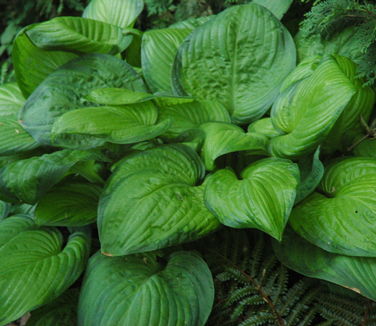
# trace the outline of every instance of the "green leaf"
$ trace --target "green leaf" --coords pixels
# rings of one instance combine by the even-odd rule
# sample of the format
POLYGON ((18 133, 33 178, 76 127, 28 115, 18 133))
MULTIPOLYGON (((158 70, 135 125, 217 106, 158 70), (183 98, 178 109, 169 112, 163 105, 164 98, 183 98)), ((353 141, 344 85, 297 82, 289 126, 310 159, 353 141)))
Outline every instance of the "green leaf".
POLYGON ((375 195, 376 179, 376 160, 371 158, 354 158, 346 159, 329 167, 326 171, 318 191, 314 193, 302 202, 294 209, 290 218, 290 222, 295 232, 310 242, 329 252, 353 256, 363 256, 376 257, 376 227, 374 221, 376 217, 376 199, 375 195))
POLYGON ((74 52, 83 53, 103 53, 114 54, 122 52, 130 43, 133 37, 129 36, 124 36, 123 31, 120 27, 95 20, 78 17, 58 17, 42 23, 34 25, 25 32, 34 45, 41 49, 48 50, 53 50, 74 52))
POLYGON ((73 53, 58 51, 48 51, 37 48, 30 40, 26 34, 27 28, 20 32, 14 42, 12 53, 12 60, 15 72, 17 83, 25 98, 29 97, 41 82, 50 74, 58 68, 69 61, 77 57, 77 55, 73 53))
MULTIPOLYGON (((24 127, 39 143, 49 145, 51 141, 50 135, 53 123, 61 116, 65 113, 80 108, 94 106, 84 98, 91 92, 91 90, 103 87, 122 87, 141 92, 145 92, 145 86, 140 76, 127 64, 121 60, 109 55, 99 54, 89 54, 76 59, 65 65, 48 76, 27 101, 20 114, 20 118, 24 127)), ((82 136, 69 135, 58 139, 54 139, 57 145, 83 149, 97 146, 101 143, 91 137, 87 138, 82 136)))
POLYGON ((70 289, 51 303, 44 306, 36 310, 31 313, 31 318, 27 322, 27 326, 71 326, 77 324, 77 308, 79 291, 76 289, 70 289))
POLYGON ((294 84, 282 93, 274 104, 271 117, 272 122, 276 129, 281 130, 284 134, 271 139, 269 149, 274 156, 294 158, 312 153, 328 134, 352 98, 356 91, 355 87, 351 80, 345 74, 346 67, 350 62, 337 61, 333 58, 325 60, 321 63, 309 78, 305 78, 300 82, 294 84))
POLYGON ((301 181, 299 185, 297 190, 297 194, 295 202, 296 204, 300 202, 313 192, 319 184, 323 177, 325 168, 323 164, 320 160, 320 148, 318 148, 312 157, 304 157, 298 162, 301 176, 301 181))
POLYGON ((274 250, 281 262, 291 269, 306 276, 320 279, 328 281, 345 287, 371 299, 376 301, 376 280, 374 276, 376 273, 376 258, 354 257, 330 253, 313 245, 306 241, 288 228, 285 233, 282 243, 273 242, 274 250))
POLYGON ((35 221, 37 225, 56 226, 83 226, 95 222, 97 215, 97 209, 101 188, 93 184, 78 182, 67 182, 53 188, 43 196, 36 206, 35 215, 35 221))
POLYGON ((153 92, 160 91, 172 93, 172 70, 175 57, 179 47, 183 41, 192 31, 192 29, 177 29, 168 28, 164 29, 160 29, 150 30, 144 33, 142 40, 141 51, 141 58, 143 73, 144 76, 148 85, 153 92))
POLYGON ((376 158, 376 139, 367 139, 363 141, 360 144, 354 148, 354 152, 355 156, 371 157, 376 158))
POLYGON ((2 263, 0 267, 0 298, 2 303, 0 307, 0 325, 5 325, 37 307, 47 303, 54 299, 62 293, 72 284, 76 281, 84 269, 89 252, 90 240, 88 234, 78 231, 73 233, 63 248, 63 236, 56 228, 37 228, 31 219, 16 216, 0 221, 0 259, 2 263))
POLYGON ((245 133, 242 128, 229 123, 209 122, 200 126, 200 129, 204 131, 205 137, 204 143, 201 150, 201 155, 207 170, 213 170, 215 167, 215 162, 216 158, 229 153, 241 151, 248 151, 257 154, 263 154, 267 152, 267 147, 268 139, 263 135, 255 133, 245 133))
POLYGON ((280 135, 284 133, 278 130, 273 126, 272 119, 268 117, 256 121, 249 125, 248 128, 248 132, 261 134, 269 138, 272 138, 280 135))
POLYGON ((62 180, 68 174, 70 169, 78 162, 92 159, 97 156, 93 153, 82 151, 61 150, 50 154, 46 154, 16 161, 8 164, 0 169, 0 199, 11 202, 23 202, 33 204, 40 198, 53 186, 62 180))
POLYGON ((277 0, 279 1, 271 0, 253 0, 253 3, 263 6, 273 13, 278 19, 281 19, 288 10, 292 4, 293 0, 277 0))
POLYGON ((158 109, 152 102, 147 102, 121 107, 89 107, 75 110, 66 113, 56 120, 52 129, 52 137, 69 134, 92 136, 107 142, 122 144, 129 144, 155 138, 167 130, 170 124, 168 120, 158 123, 158 109))
POLYGON ((104 0, 92 0, 86 8, 83 14, 83 17, 92 19, 104 22, 118 26, 122 28, 131 27, 134 23, 137 18, 143 10, 144 4, 142 0, 110 0, 112 1, 104 0))
POLYGON ((102 252, 111 255, 117 256, 149 251, 162 248, 197 239, 217 229, 219 225, 218 221, 206 208, 203 201, 203 186, 197 186, 204 173, 204 168, 197 154, 188 147, 181 145, 172 145, 154 148, 128 157, 116 164, 115 169, 103 192, 99 205, 98 216, 98 226, 102 252))
POLYGON ((0 220, 7 217, 10 211, 11 206, 10 205, 9 203, 2 201, 0 201, 0 220))
POLYGON ((179 21, 169 26, 169 28, 178 29, 189 29, 193 30, 198 27, 202 25, 215 16, 213 15, 209 15, 211 16, 193 17, 183 21, 179 21))
POLYGON ((156 254, 109 258, 96 253, 90 260, 80 297, 78 319, 78 326, 110 326, 143 325, 164 326, 168 325, 181 326, 201 326, 205 325, 211 310, 214 298, 214 287, 211 273, 205 262, 196 252, 179 251, 161 259, 165 259, 165 264, 158 262, 156 254))
POLYGON ((217 216, 221 223, 234 228, 256 228, 265 232, 280 241, 295 200, 296 194, 296 189, 299 183, 299 171, 296 165, 289 160, 273 158, 268 158, 254 162, 241 172, 241 181, 232 170, 226 169, 219 170, 207 178, 205 192, 205 202, 208 208, 217 216))
POLYGON ((17 84, 15 83, 8 83, 0 86, 0 118, 6 117, 7 118, 18 118, 18 113, 24 104, 25 100, 17 84))
POLYGON ((174 68, 174 83, 175 91, 179 94, 189 94, 206 100, 216 100, 222 103, 231 114, 234 122, 239 123, 244 123, 259 119, 269 108, 278 94, 279 86, 287 75, 295 66, 295 48, 294 43, 289 33, 272 13, 263 7, 255 4, 248 4, 229 8, 211 19, 205 24, 197 28, 185 41, 179 49, 174 68))

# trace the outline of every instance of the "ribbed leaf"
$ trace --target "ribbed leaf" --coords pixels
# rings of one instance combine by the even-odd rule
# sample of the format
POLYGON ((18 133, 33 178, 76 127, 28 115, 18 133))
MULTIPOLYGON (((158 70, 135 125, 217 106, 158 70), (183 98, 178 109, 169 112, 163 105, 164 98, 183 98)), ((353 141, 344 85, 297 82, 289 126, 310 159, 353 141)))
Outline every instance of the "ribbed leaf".
POLYGON ((196 253, 184 251, 179 251, 165 257, 166 264, 159 263, 155 254, 110 258, 97 254, 91 257, 80 297, 78 320, 78 326, 126 326, 130 325, 177 326, 204 326, 210 313, 214 298, 214 290, 212 277, 209 268, 200 256, 196 253))
MULTIPOLYGON (((91 90, 103 87, 122 87, 141 92, 145 91, 145 87, 141 78, 128 64, 121 60, 109 55, 91 54, 76 59, 65 65, 48 76, 27 101, 20 115, 20 117, 25 128, 39 143, 46 144, 51 144, 50 134, 52 126, 56 119, 65 113, 83 107, 89 107, 93 105, 85 99, 91 90)), ((92 137, 86 138, 82 136, 67 135, 69 136, 53 140, 58 144, 69 147, 89 148, 94 146, 98 146, 98 140, 93 140, 92 137)))
POLYGON ((48 50, 58 50, 83 53, 104 53, 115 54, 121 52, 131 43, 132 36, 124 36, 121 28, 114 25, 95 20, 78 17, 57 17, 45 22, 33 26, 25 32, 34 45, 41 49, 48 50))
POLYGON ((376 273, 376 258, 354 257, 330 253, 311 244, 300 237, 290 229, 287 229, 284 236, 282 243, 273 242, 274 249, 279 259, 288 267, 306 276, 325 280, 345 287, 371 299, 376 301, 376 279, 374 276, 376 273))
POLYGON ((108 142, 122 144, 128 144, 143 141, 157 137, 167 130, 170 124, 168 120, 158 123, 158 109, 152 102, 148 102, 120 107, 90 107, 67 112, 55 121, 52 130, 52 137, 63 135, 84 135, 96 137, 108 142))
POLYGON ((15 118, 18 116, 18 113, 24 104, 25 100, 17 84, 15 83, 9 83, 0 86, 0 117, 15 118))
POLYGON ((95 158, 95 154, 88 152, 80 151, 63 150, 49 154, 46 154, 12 162, 1 168, 0 169, 0 198, 6 201, 13 202, 18 202, 35 203, 41 197, 54 185, 63 179, 67 174, 72 166, 81 161, 89 160, 95 158))
POLYGON ((165 29, 156 29, 145 32, 142 39, 141 54, 142 67, 144 76, 148 85, 153 92, 160 91, 172 93, 172 69, 177 50, 183 41, 192 31, 192 29, 177 29, 167 28, 165 29))
POLYGON ((58 51, 48 51, 37 48, 30 40, 25 32, 27 28, 19 33, 14 42, 12 53, 12 60, 14 67, 17 83, 26 99, 46 77, 58 68, 69 61, 77 57, 77 55, 73 53, 58 51))
POLYGON ((98 226, 102 252, 114 256, 150 251, 197 239, 216 229, 219 225, 218 221, 206 208, 203 202, 203 186, 196 186, 202 177, 204 172, 203 166, 197 154, 188 147, 180 145, 154 148, 126 158, 117 164, 100 200, 98 215, 98 226))
POLYGON ((41 198, 36 207, 35 214, 35 221, 37 225, 56 226, 83 226, 95 222, 97 215, 97 207, 101 188, 95 185, 87 183, 70 182, 66 182, 51 189, 46 195, 41 198))
POLYGON ((0 220, 8 216, 9 212, 11 207, 9 203, 2 201, 0 201, 0 220))
POLYGON ((296 191, 299 181, 299 171, 297 165, 288 160, 273 158, 268 158, 255 162, 242 171, 240 181, 232 170, 225 169, 217 171, 206 180, 205 198, 205 202, 208 208, 217 216, 221 223, 231 227, 240 228, 256 228, 269 234, 278 240, 281 240, 284 229, 295 201, 296 191))
POLYGON ((27 326, 72 326, 77 324, 77 312, 78 296, 79 292, 75 289, 69 290, 52 302, 36 310, 31 313, 31 318, 27 322, 27 326))
POLYGON ((253 3, 255 3, 263 6, 272 12, 278 19, 282 19, 282 18, 286 12, 287 12, 293 1, 294 0, 281 0, 277 1, 273 0, 253 0, 253 3))
POLYGON ((255 133, 246 133, 239 127, 229 123, 209 122, 200 126, 200 129, 204 131, 205 137, 204 143, 201 150, 201 155, 207 170, 213 170, 215 167, 215 162, 216 158, 229 153, 240 151, 248 151, 254 154, 262 154, 266 153, 268 140, 265 136, 255 133))
POLYGON ((293 40, 288 32, 273 14, 263 7, 255 4, 248 4, 229 8, 193 31, 180 48, 175 63, 174 73, 175 77, 174 86, 178 94, 188 94, 209 100, 217 100, 224 104, 231 114, 234 122, 244 123, 260 118, 271 105, 278 93, 278 89, 282 81, 295 66, 295 48, 293 40))
POLYGON ((286 134, 270 139, 270 150, 273 155, 283 157, 297 157, 312 153, 328 134, 352 98, 356 91, 355 87, 352 82, 346 75, 344 71, 346 67, 342 66, 334 59, 328 59, 320 64, 310 77, 304 79, 299 83, 293 84, 292 87, 283 92, 274 104, 272 112, 272 122, 275 127, 286 134))
POLYGON ((371 158, 348 158, 334 165, 327 169, 318 192, 315 192, 293 210, 290 220, 292 226, 297 233, 310 242, 330 252, 353 256, 363 256, 376 257, 376 226, 374 222, 376 218, 376 199, 375 195, 376 183, 376 160, 371 158))
POLYGON ((66 290, 80 275, 84 269, 89 251, 89 236, 85 233, 78 231, 72 234, 63 248, 63 236, 56 228, 37 228, 32 221, 23 217, 11 217, 0 222, 0 275, 0 325, 4 325, 20 317, 29 311, 54 299, 66 290))
POLYGON ((274 126, 272 122, 272 119, 268 117, 269 118, 264 118, 256 121, 249 125, 248 128, 248 132, 251 132, 261 134, 269 138, 272 138, 280 135, 284 133, 279 130, 277 130, 274 126))
POLYGON ((83 17, 93 19, 99 21, 105 22, 111 24, 116 25, 123 28, 128 27, 133 25, 136 19, 142 11, 144 6, 143 0, 91 0, 91 1, 83 13, 83 17))
POLYGON ((193 17, 183 21, 179 21, 169 26, 170 28, 177 29, 190 29, 192 30, 202 25, 215 16, 213 15, 209 15, 211 16, 193 17))

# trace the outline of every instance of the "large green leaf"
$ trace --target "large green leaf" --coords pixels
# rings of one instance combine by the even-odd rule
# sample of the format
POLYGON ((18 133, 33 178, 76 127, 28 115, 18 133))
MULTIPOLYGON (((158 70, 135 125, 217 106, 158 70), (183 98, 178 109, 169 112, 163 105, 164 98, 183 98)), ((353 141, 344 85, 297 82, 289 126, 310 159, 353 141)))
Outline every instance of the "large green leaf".
POLYGON ((375 195, 376 183, 376 160, 372 158, 355 158, 346 159, 328 168, 321 183, 319 191, 312 194, 293 210, 290 220, 293 229, 301 236, 310 242, 330 252, 353 256, 365 256, 376 257, 376 226, 374 222, 376 218, 376 199, 375 195))
POLYGON ((284 133, 275 128, 270 117, 260 119, 254 122, 248 126, 248 132, 251 132, 261 134, 269 138, 272 138, 280 135, 284 133))
POLYGON ((201 150, 201 155, 207 170, 213 170, 215 167, 215 162, 216 158, 229 153, 241 151, 248 151, 254 154, 266 154, 268 139, 263 135, 250 132, 245 133, 241 128, 235 125, 229 123, 209 122, 200 126, 200 129, 204 131, 205 137, 204 143, 201 150))
POLYGON ((270 139, 270 150, 273 155, 283 157, 297 157, 312 153, 328 134, 352 98, 356 91, 355 86, 345 73, 348 66, 353 64, 348 60, 345 61, 332 58, 326 60, 320 64, 310 77, 304 79, 300 82, 293 84, 282 93, 274 104, 272 112, 272 122, 275 127, 286 134, 270 139))
POLYGON ((31 220, 24 217, 11 217, 0 221, 0 302, 0 325, 5 325, 41 305, 45 304, 54 299, 66 290, 80 275, 84 269, 89 252, 90 237, 85 232, 77 231, 71 235, 63 248, 63 235, 55 228, 37 228, 31 220))
POLYGON ((209 100, 217 100, 224 104, 232 116, 233 121, 243 123, 258 119, 268 110, 278 94, 278 89, 282 81, 295 66, 295 48, 293 40, 288 32, 273 14, 263 7, 256 4, 250 4, 239 6, 235 6, 224 11, 193 31, 180 48, 175 63, 175 77, 174 86, 179 94, 188 94, 209 100))
POLYGON ((203 176, 204 168, 197 154, 188 147, 181 145, 170 145, 152 149, 127 157, 116 165, 115 170, 105 188, 100 201, 98 215, 98 226, 102 252, 107 254, 116 256, 149 251, 197 239, 217 229, 219 222, 206 208, 203 201, 203 186, 197 186, 203 176))
POLYGON ((34 45, 41 49, 48 50, 66 51, 82 53, 104 53, 115 54, 123 51, 131 43, 131 36, 125 36, 121 28, 114 25, 95 20, 78 17, 57 17, 45 22, 33 26, 27 29, 26 34, 34 45))
POLYGON ((92 0, 86 8, 83 14, 83 17, 93 19, 99 21, 105 22, 111 24, 124 28, 128 27, 133 25, 136 19, 142 11, 144 6, 143 0, 92 0))
POLYGON ((288 10, 292 4, 293 0, 277 0, 279 1, 271 0, 253 0, 253 3, 255 3, 263 6, 269 10, 279 19, 281 19, 288 10))
POLYGON ((10 211, 11 205, 9 203, 2 201, 0 201, 0 220, 7 217, 10 211))
POLYGON ((376 139, 367 139, 358 144, 354 149, 354 154, 357 156, 371 157, 376 158, 376 139))
MULTIPOLYGON (((99 54, 89 54, 76 59, 65 65, 48 76, 35 92, 30 96, 21 112, 20 117, 25 128, 39 143, 46 144, 51 144, 50 134, 52 126, 56 119, 65 113, 79 108, 92 106, 93 104, 85 99, 92 89, 103 87, 122 87, 141 92, 145 91, 145 86, 140 76, 127 64, 121 60, 109 55, 99 54)), ((98 145, 98 140, 94 140, 90 137, 70 135, 53 140, 61 146, 85 148, 92 147, 98 145)))
POLYGON ((12 53, 12 60, 14 67, 17 83, 22 92, 23 95, 27 98, 48 75, 67 62, 77 57, 77 54, 60 51, 49 51, 40 49, 34 45, 26 34, 27 28, 20 32, 14 42, 12 53))
POLYGON ((211 16, 193 17, 189 18, 183 21, 179 21, 169 26, 169 28, 178 29, 190 29, 192 30, 202 25, 215 16, 213 15, 209 15, 211 16))
POLYGON ((254 162, 241 172, 241 181, 232 170, 224 169, 217 171, 206 180, 205 198, 205 202, 208 208, 217 216, 221 223, 231 227, 240 228, 256 228, 269 234, 278 240, 281 240, 284 229, 295 201, 296 191, 299 181, 299 171, 297 165, 288 160, 275 158, 268 158, 254 162))
POLYGON ((63 135, 84 135, 96 137, 107 142, 122 144, 128 144, 143 141, 157 137, 167 130, 170 124, 169 120, 158 123, 158 108, 151 102, 147 102, 137 104, 119 107, 112 107, 108 106, 100 107, 90 107, 79 109, 65 113, 59 118, 55 122, 52 129, 52 137, 63 135))
POLYGON ((15 118, 18 116, 18 113, 24 104, 25 100, 17 84, 15 83, 8 83, 0 86, 0 117, 15 118))
POLYGON ((183 41, 192 31, 192 29, 177 29, 167 28, 165 29, 156 29, 145 32, 142 39, 141 55, 143 74, 149 87, 153 92, 160 91, 172 93, 172 69, 175 57, 179 47, 183 41))
POLYGON ((159 262, 155 254, 108 258, 97 253, 90 260, 80 297, 78 319, 78 326, 126 326, 130 325, 175 326, 204 326, 211 310, 214 298, 214 289, 212 277, 209 268, 200 256, 195 252, 179 251, 164 257, 165 263, 159 262))
POLYGON ((288 228, 285 233, 282 243, 273 242, 273 247, 279 259, 288 267, 306 276, 325 280, 343 286, 372 299, 376 301, 376 279, 374 276, 376 273, 376 258, 354 257, 330 253, 313 245, 306 241, 288 228))
POLYGON ((37 156, 12 162, 0 168, 0 199, 11 202, 19 202, 34 203, 48 191, 53 186, 63 179, 69 172, 70 169, 78 162, 92 159, 96 157, 94 153, 76 150, 62 150, 49 154, 45 154, 41 156, 37 156))
POLYGON ((27 322, 27 326, 72 326, 77 324, 77 311, 78 297, 79 291, 76 289, 72 289, 67 291, 62 295, 51 303, 44 306, 36 310, 31 313, 31 318, 27 322))
POLYGON ((95 222, 97 215, 97 208, 99 197, 101 191, 100 187, 92 184, 79 182, 66 182, 51 189, 46 195, 41 198, 36 207, 35 214, 35 221, 37 225, 56 226, 83 226, 95 222))

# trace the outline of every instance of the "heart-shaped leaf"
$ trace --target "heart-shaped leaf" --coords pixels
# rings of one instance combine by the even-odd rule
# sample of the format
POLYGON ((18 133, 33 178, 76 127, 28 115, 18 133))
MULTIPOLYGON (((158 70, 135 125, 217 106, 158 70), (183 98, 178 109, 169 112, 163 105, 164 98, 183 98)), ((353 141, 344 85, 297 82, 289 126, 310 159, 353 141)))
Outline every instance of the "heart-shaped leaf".
POLYGON ((217 216, 221 223, 231 227, 240 228, 256 228, 269 234, 278 240, 281 240, 284 229, 295 201, 296 191, 299 181, 299 171, 297 165, 288 160, 273 158, 267 158, 255 162, 242 171, 241 180, 238 179, 234 172, 228 169, 223 169, 216 172, 207 178, 206 182, 205 197, 205 202, 208 208, 217 216))
POLYGON ((291 36, 274 15, 264 7, 252 3, 245 5, 232 7, 224 11, 193 31, 179 49, 174 68, 174 89, 179 94, 189 94, 202 99, 220 101, 231 114, 234 122, 239 123, 250 122, 259 118, 268 110, 278 94, 278 90, 281 83, 287 75, 295 66, 295 46, 291 36))
POLYGON ((86 233, 79 231, 73 233, 64 247, 62 234, 55 228, 37 228, 31 219, 16 216, 0 221, 0 258, 1 262, 0 269, 0 298, 1 302, 0 309, 0 325, 5 325, 39 306, 47 303, 54 299, 66 290, 83 272, 89 252, 90 237, 86 233))
POLYGON ((376 280, 374 276, 376 273, 376 258, 354 257, 330 253, 309 243, 299 236, 288 227, 281 243, 274 241, 273 246, 278 258, 289 268, 294 270, 306 276, 325 280, 345 287, 371 299, 376 301, 376 280))
POLYGON ((115 170, 105 188, 100 201, 98 215, 98 226, 102 252, 114 256, 150 251, 197 239, 218 228, 219 222, 206 208, 203 201, 203 186, 197 186, 204 173, 203 166, 197 154, 188 147, 181 145, 171 145, 152 149, 127 157, 116 165, 115 170))
POLYGON ((301 236, 310 242, 330 252, 346 255, 376 257, 376 226, 374 222, 376 218, 376 199, 375 195, 376 183, 376 160, 371 158, 348 158, 328 168, 320 185, 319 192, 315 192, 303 201, 293 210, 290 220, 293 229, 301 236))
POLYGON ((167 263, 159 262, 154 254, 111 258, 96 254, 90 260, 80 297, 78 319, 78 326, 112 326, 143 325, 164 326, 168 325, 181 326, 204 326, 211 310, 214 298, 214 290, 212 277, 209 268, 200 256, 193 252, 181 251, 175 252, 164 258, 167 263))

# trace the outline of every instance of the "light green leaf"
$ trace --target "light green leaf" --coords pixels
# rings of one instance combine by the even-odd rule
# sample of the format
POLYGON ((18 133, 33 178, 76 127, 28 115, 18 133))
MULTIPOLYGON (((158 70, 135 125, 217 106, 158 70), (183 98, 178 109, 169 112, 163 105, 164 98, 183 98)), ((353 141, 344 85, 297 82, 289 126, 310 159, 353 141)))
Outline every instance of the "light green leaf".
POLYGON ((77 55, 73 53, 58 51, 48 51, 37 48, 30 40, 26 34, 27 28, 20 32, 14 42, 12 53, 12 60, 15 72, 17 83, 25 98, 29 97, 29 96, 46 77, 58 68, 69 61, 77 57, 77 55))
POLYGON ((294 209, 290 218, 290 222, 293 228, 297 233, 308 241, 330 252, 353 256, 363 256, 376 257, 376 226, 374 222, 376 218, 376 199, 375 195, 376 181, 376 160, 371 158, 355 158, 346 159, 329 167, 326 171, 318 192, 314 193, 302 202, 294 209))
POLYGON ((253 0, 253 3, 263 6, 269 10, 279 19, 281 19, 288 10, 292 4, 293 0, 277 0, 279 1, 273 0, 253 0))
POLYGON ((279 86, 287 75, 295 66, 295 48, 294 43, 289 33, 272 13, 263 7, 252 3, 245 5, 231 7, 224 11, 193 31, 179 49, 174 68, 174 83, 175 91, 179 94, 188 94, 207 100, 216 100, 222 103, 231 114, 234 122, 239 123, 244 123, 259 119, 269 108, 278 94, 279 86))
POLYGON ((84 281, 79 303, 78 326, 114 326, 142 325, 165 326, 169 325, 180 326, 204 326, 210 313, 214 298, 214 287, 211 273, 206 263, 196 252, 179 251, 162 258, 166 263, 159 263, 155 254, 110 258, 97 254, 90 259, 89 266, 84 281))
POLYGON ((142 103, 120 107, 89 107, 75 110, 66 113, 56 120, 52 129, 52 137, 69 134, 92 136, 107 142, 122 144, 128 144, 143 141, 157 137, 167 130, 170 124, 168 120, 158 123, 158 108, 151 102, 142 103))
POLYGON ((67 174, 71 168, 78 162, 92 159, 97 156, 93 153, 82 151, 61 150, 50 154, 46 154, 12 162, 1 168, 0 169, 0 199, 11 202, 16 202, 35 203, 41 197, 54 185, 61 181, 67 174))
POLYGON ((25 100, 17 84, 15 83, 8 83, 0 86, 0 117, 3 118, 3 117, 10 118, 14 118, 18 117, 18 113, 24 104, 25 100))
POLYGON ((0 221, 0 259, 2 263, 0 267, 0 325, 5 325, 37 307, 47 303, 54 299, 62 293, 72 284, 76 281, 84 269, 89 252, 90 240, 88 234, 78 231, 71 235, 63 248, 63 235, 55 228, 37 228, 31 220, 24 217, 11 217, 0 221))
POLYGON ((272 119, 268 117, 269 118, 264 118, 256 121, 249 125, 248 128, 248 132, 251 133, 257 133, 265 136, 269 138, 272 138, 280 135, 284 133, 278 130, 273 126, 272 119))
POLYGON ((376 158, 376 139, 367 139, 361 142, 361 143, 354 148, 354 152, 355 156, 371 157, 376 158))
POLYGON ((156 29, 145 32, 142 39, 141 52, 141 58, 143 73, 144 76, 148 85, 153 92, 160 91, 172 93, 172 69, 175 57, 179 47, 183 41, 192 31, 192 29, 177 29, 167 28, 165 29, 156 29))
POLYGON ((204 168, 197 154, 188 147, 181 145, 170 145, 144 151, 126 158, 118 163, 103 193, 99 204, 98 219, 98 226, 102 252, 114 256, 150 251, 198 239, 218 228, 219 222, 206 208, 203 201, 203 186, 197 186, 204 173, 204 168))
POLYGON ((36 310, 31 313, 31 318, 27 322, 27 326, 71 326, 77 324, 77 308, 79 291, 76 289, 70 289, 51 303, 44 306, 36 310))
POLYGON ((48 50, 53 50, 74 52, 83 53, 102 53, 115 54, 121 52, 131 43, 132 36, 124 36, 122 29, 114 25, 95 20, 78 17, 57 17, 50 20, 33 26, 27 29, 26 34, 34 45, 41 49, 48 50))
POLYGON ((287 229, 284 236, 282 243, 273 242, 274 249, 279 259, 289 268, 306 276, 325 280, 345 287, 371 299, 376 301, 376 280, 374 276, 376 273, 376 258, 354 257, 330 253, 311 244, 300 237, 290 229, 287 229))
POLYGON ((177 22, 169 26, 169 28, 178 29, 190 29, 192 30, 202 25, 215 16, 213 15, 209 15, 211 16, 193 17, 186 20, 177 22))
POLYGON ((250 132, 245 133, 241 127, 228 123, 210 122, 201 125, 200 129, 204 131, 205 137, 204 143, 201 150, 201 155, 207 170, 213 170, 215 167, 215 162, 216 158, 229 153, 241 151, 248 151, 254 154, 265 154, 267 151, 268 138, 263 135, 250 132))
POLYGON ((355 87, 351 80, 345 75, 346 64, 351 62, 347 61, 343 64, 332 58, 321 63, 310 77, 302 80, 301 82, 293 84, 290 88, 283 92, 274 104, 272 112, 272 122, 276 129, 283 131, 286 134, 275 137, 270 140, 270 151, 273 155, 281 157, 297 157, 312 153, 328 134, 352 98, 356 91, 355 87))
POLYGON ((142 11, 144 6, 143 0, 92 0, 86 8, 83 14, 83 17, 93 19, 99 21, 105 22, 111 24, 124 28, 133 26, 135 21, 142 11))
POLYGON ((54 226, 83 226, 95 222, 97 215, 97 209, 101 188, 95 185, 87 183, 71 182, 67 182, 53 188, 43 196, 36 206, 35 215, 35 221, 37 225, 54 226))
MULTIPOLYGON (((21 112, 20 117, 25 128, 39 143, 46 144, 51 144, 50 135, 53 123, 61 116, 67 112, 80 108, 94 106, 84 98, 91 92, 91 90, 103 87, 121 87, 140 92, 144 92, 145 88, 144 84, 140 76, 127 64, 121 60, 109 55, 99 54, 89 54, 76 59, 65 65, 48 76, 27 101, 21 112)), ((82 136, 69 135, 54 140, 57 145, 73 148, 88 148, 96 146, 102 143, 92 137, 87 138, 82 136)))
POLYGON ((205 202, 208 208, 217 216, 221 223, 234 228, 255 228, 263 231, 267 233, 278 240, 281 240, 284 229, 295 201, 296 193, 296 189, 299 183, 299 171, 296 165, 289 160, 273 158, 268 158, 254 162, 241 172, 241 180, 239 180, 234 172, 228 169, 223 169, 216 172, 207 178, 205 192, 205 202))

